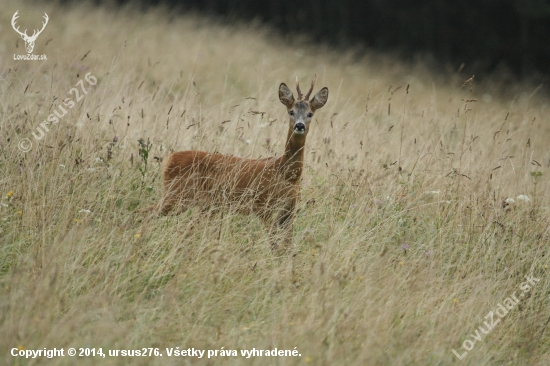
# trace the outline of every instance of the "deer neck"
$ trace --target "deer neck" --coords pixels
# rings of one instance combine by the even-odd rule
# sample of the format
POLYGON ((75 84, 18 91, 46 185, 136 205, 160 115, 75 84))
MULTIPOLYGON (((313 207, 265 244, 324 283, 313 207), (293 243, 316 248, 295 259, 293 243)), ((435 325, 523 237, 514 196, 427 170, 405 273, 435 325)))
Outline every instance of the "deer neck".
POLYGON ((303 167, 306 136, 304 135, 297 135, 293 133, 293 129, 291 127, 289 130, 285 147, 285 153, 282 158, 285 169, 284 170, 285 180, 295 182, 299 180, 301 176, 303 167))

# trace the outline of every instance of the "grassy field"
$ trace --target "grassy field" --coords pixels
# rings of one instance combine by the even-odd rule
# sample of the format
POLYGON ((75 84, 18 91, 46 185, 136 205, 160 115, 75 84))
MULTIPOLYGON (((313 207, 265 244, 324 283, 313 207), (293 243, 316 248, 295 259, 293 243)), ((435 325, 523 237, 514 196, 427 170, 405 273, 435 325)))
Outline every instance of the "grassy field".
POLYGON ((75 357, 28 359, 11 356, 12 349, 102 348, 106 358, 80 357, 77 364, 203 365, 550 365, 549 292, 550 103, 538 85, 501 84, 498 79, 480 82, 461 72, 433 73, 425 63, 403 64, 387 56, 338 51, 308 44, 302 38, 284 39, 257 25, 223 26, 196 16, 175 17, 162 9, 146 13, 82 6, 76 7, 5 0, 0 17, 0 363, 8 365, 74 365, 75 357), (285 143, 287 114, 276 93, 280 82, 292 85, 297 75, 305 86, 316 73, 318 90, 325 85, 331 90, 327 105, 317 112, 308 138, 301 199, 294 229, 294 256, 275 257, 270 250, 268 234, 257 217, 226 214, 206 216, 195 210, 142 222, 138 210, 156 202, 162 193, 160 160, 172 150, 200 149, 245 157, 261 157, 281 155, 285 143), (35 54, 47 54, 47 61, 14 61, 12 54, 26 54, 23 42, 9 24, 17 9, 21 28, 32 28, 46 11, 50 22, 36 41, 35 54), (488 314, 516 292, 517 302, 487 335, 480 331, 488 314), (166 348, 238 351, 240 356, 168 357, 166 348), (241 357, 240 350, 298 349, 297 357, 241 357), (158 347, 163 357, 109 357, 108 350, 128 350, 158 347), (526 275, 540 280, 525 291, 526 275), (48 117, 56 112, 62 117, 50 124, 48 117))

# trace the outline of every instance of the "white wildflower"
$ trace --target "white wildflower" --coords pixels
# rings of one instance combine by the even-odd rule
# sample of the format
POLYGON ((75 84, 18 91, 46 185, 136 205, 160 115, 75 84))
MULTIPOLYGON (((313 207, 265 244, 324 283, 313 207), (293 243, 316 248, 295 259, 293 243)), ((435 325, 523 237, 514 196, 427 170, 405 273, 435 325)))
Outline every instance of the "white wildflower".
POLYGON ((482 95, 482 101, 488 103, 492 101, 492 96, 489 94, 486 93, 482 95))
POLYGON ((519 203, 519 201, 524 202, 530 202, 531 200, 528 196, 524 195, 518 195, 517 198, 516 198, 519 203))

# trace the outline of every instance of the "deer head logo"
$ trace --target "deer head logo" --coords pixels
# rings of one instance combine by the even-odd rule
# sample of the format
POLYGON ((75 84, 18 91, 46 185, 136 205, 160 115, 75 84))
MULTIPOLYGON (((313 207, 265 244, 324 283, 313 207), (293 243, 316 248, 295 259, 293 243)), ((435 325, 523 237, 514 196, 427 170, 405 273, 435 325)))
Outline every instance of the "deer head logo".
POLYGON ((28 54, 32 53, 37 38, 44 29, 47 24, 49 19, 47 14, 45 13, 43 17, 46 21, 42 23, 42 29, 38 30, 34 30, 32 36, 27 36, 27 29, 23 32, 19 31, 19 26, 16 27, 16 20, 19 16, 17 10, 16 13, 13 15, 11 23, 13 28, 16 32, 20 34, 25 43, 25 47, 28 54))

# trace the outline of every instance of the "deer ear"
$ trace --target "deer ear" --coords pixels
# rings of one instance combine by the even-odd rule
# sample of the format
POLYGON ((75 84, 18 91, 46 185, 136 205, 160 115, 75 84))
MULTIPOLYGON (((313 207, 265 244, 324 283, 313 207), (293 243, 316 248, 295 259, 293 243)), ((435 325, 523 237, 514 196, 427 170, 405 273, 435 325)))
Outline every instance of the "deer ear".
POLYGON ((285 83, 281 83, 279 89, 279 98, 282 103, 288 108, 290 108, 293 106, 295 99, 294 99, 292 91, 287 87, 285 83))
POLYGON ((312 111, 313 112, 318 109, 324 106, 326 103, 328 99, 328 88, 324 87, 311 99, 310 103, 310 107, 312 111))

